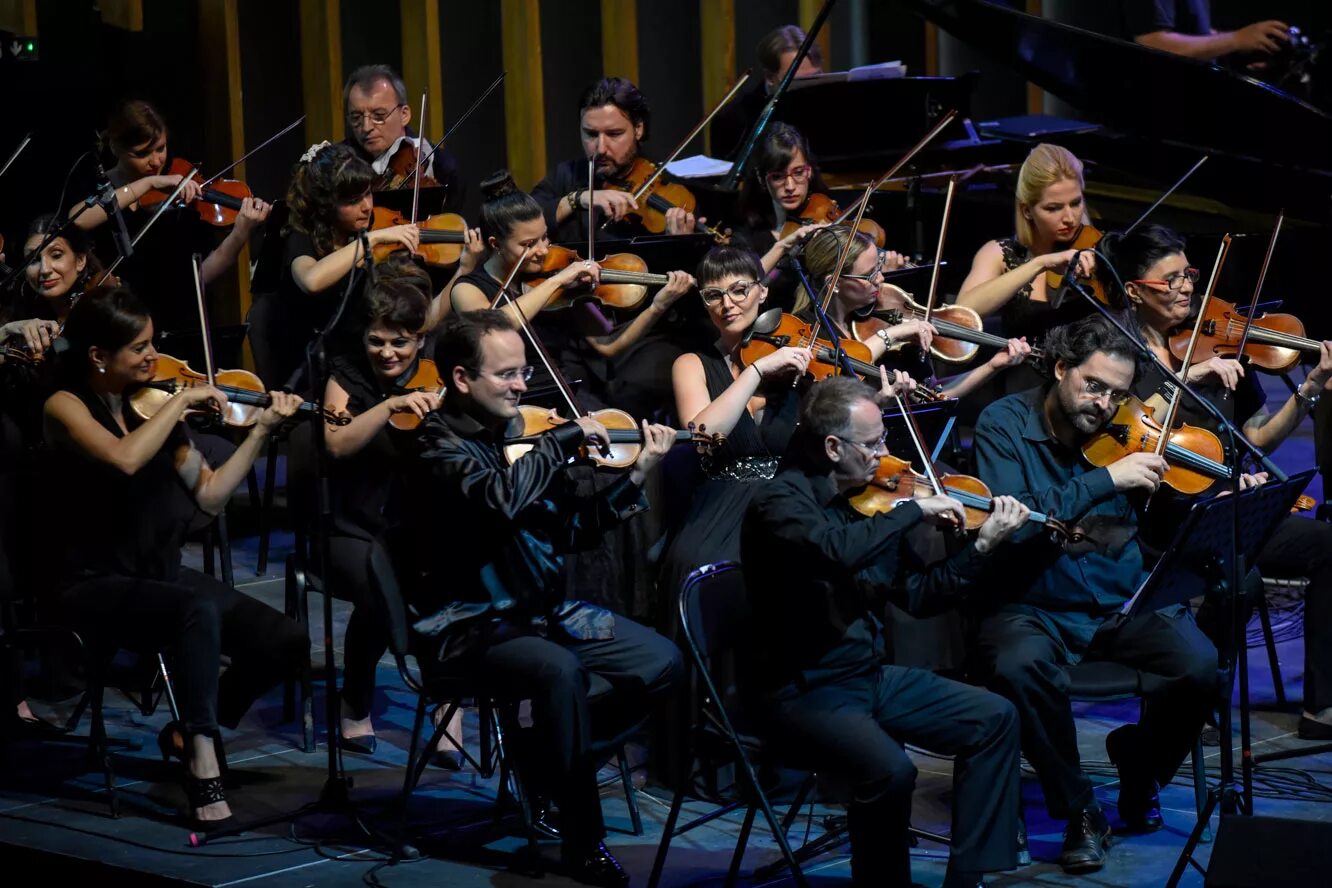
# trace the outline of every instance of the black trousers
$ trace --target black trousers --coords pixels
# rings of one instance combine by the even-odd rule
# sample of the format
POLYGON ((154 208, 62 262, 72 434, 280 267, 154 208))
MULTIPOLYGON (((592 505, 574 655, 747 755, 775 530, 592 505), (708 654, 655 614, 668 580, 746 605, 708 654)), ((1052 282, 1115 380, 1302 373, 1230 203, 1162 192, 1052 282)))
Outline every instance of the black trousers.
POLYGON ((1309 581, 1305 596, 1304 622, 1304 708, 1313 714, 1332 706, 1332 526, 1322 521, 1290 516, 1280 523, 1265 548, 1259 554, 1256 565, 1263 576, 1278 578, 1306 577, 1309 581))
POLYGON ((1019 735, 1017 714, 1012 704, 995 694, 915 668, 884 666, 863 676, 805 690, 779 694, 768 703, 769 719, 786 760, 830 776, 852 789, 848 815, 854 883, 881 886, 911 885, 907 832, 917 771, 902 746, 909 743, 937 753, 955 755, 951 865, 967 871, 995 871, 1016 867, 1017 818, 1019 809, 1019 735))
POLYGON ((568 847, 586 847, 605 836, 596 777, 595 742, 609 737, 642 718, 682 675, 683 663, 679 649, 662 635, 616 614, 613 639, 590 641, 522 635, 491 643, 476 654, 475 674, 481 677, 486 690, 505 700, 530 700, 533 726, 530 742, 523 743, 520 761, 530 785, 547 794, 560 809, 563 840, 568 847), (611 685, 613 700, 594 712, 588 701, 593 674, 611 685))
POLYGON ((355 719, 364 719, 371 714, 377 667, 388 646, 387 630, 381 610, 373 601, 369 569, 370 541, 346 536, 331 536, 329 542, 331 569, 337 578, 334 590, 337 597, 351 602, 354 606, 345 630, 342 699, 355 719))
MULTIPOLYGON (((1084 659, 1114 661, 1140 670, 1146 708, 1128 754, 1138 758, 1162 786, 1171 780, 1190 751, 1207 715, 1217 700, 1217 649, 1182 607, 1176 613, 1156 612, 1129 618, 1115 615, 1100 626, 1084 659)), ((1064 819, 1090 806, 1094 800, 1092 785, 1081 769, 1074 719, 1068 693, 1070 685, 1064 649, 1039 620, 1025 613, 998 613, 983 620, 978 631, 978 651, 987 686, 1013 701, 1021 718, 1022 749, 1041 782, 1050 816, 1064 819)))
POLYGON ((183 567, 176 582, 166 582, 119 576, 96 577, 73 585, 60 595, 63 617, 99 644, 149 653, 162 651, 173 655, 176 688, 186 734, 217 736, 219 724, 233 729, 255 701, 284 678, 296 676, 309 659, 309 641, 300 626, 282 613, 207 575, 183 567), (221 654, 229 655, 230 665, 219 680, 221 654))

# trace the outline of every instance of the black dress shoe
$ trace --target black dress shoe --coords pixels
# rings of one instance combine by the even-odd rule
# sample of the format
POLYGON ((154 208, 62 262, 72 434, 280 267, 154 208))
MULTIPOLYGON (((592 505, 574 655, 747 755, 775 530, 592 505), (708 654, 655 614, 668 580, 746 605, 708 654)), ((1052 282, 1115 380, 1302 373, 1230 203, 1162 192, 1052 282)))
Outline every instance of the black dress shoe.
POLYGON ((1063 845, 1058 861, 1065 872, 1072 874, 1086 873, 1098 870, 1105 864, 1106 850, 1110 845, 1110 826, 1104 814, 1098 807, 1079 812, 1069 822, 1064 835, 1063 845))
POLYGON ((619 863, 602 842, 597 842, 594 846, 582 851, 576 851, 566 848, 561 848, 561 857, 562 867, 566 875, 578 882, 603 888, 625 888, 629 883, 629 877, 619 863))
POLYGON ((1298 724, 1297 732, 1300 739, 1324 741, 1332 740, 1332 724, 1302 715, 1298 724))
POLYGON ((1135 733, 1139 728, 1135 725, 1124 725, 1107 735, 1106 746, 1110 760, 1118 770, 1120 782, 1118 805, 1119 814, 1128 831, 1134 833, 1148 833, 1161 829, 1164 825, 1159 803, 1159 788, 1146 767, 1135 753, 1133 742, 1135 733))
POLYGON ((377 747, 377 740, 374 734, 347 737, 339 732, 338 737, 338 744, 341 749, 347 752, 363 755, 370 755, 374 753, 377 747))
POLYGON ((1032 859, 1029 847, 1028 835, 1024 817, 1020 814, 1018 820, 1018 830, 1016 839, 1017 867, 1023 867, 1031 865, 1032 859))
POLYGON ((541 836, 550 839, 558 840, 562 838, 555 814, 547 801, 535 796, 531 801, 531 825, 534 832, 541 836))

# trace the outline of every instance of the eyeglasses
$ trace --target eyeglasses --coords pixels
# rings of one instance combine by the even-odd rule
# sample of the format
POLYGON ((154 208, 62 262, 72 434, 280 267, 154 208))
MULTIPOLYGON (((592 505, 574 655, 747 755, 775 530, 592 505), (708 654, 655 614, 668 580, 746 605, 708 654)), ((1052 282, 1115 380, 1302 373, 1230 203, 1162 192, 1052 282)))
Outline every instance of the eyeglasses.
POLYGON ((883 434, 873 442, 869 443, 864 443, 852 440, 838 435, 834 436, 845 443, 850 444, 859 448, 864 448, 872 455, 879 453, 886 449, 887 431, 885 430, 883 434))
POLYGON ((1083 384, 1083 392, 1093 399, 1107 398, 1112 405, 1118 407, 1128 402, 1133 397, 1130 392, 1115 390, 1096 379, 1084 379, 1083 384))
POLYGON ((724 297, 729 296, 733 302, 738 303, 747 300, 757 287, 760 282, 740 280, 733 283, 728 288, 702 288, 699 292, 706 306, 715 306, 721 303, 724 297))
POLYGON ((489 375, 507 384, 515 382, 520 379, 524 382, 530 381, 536 369, 531 365, 521 367, 508 370, 498 373, 484 371, 471 367, 464 368, 474 376, 489 375))
POLYGON ((812 174, 812 167, 808 165, 801 165, 782 171, 772 171, 767 173, 765 177, 768 184, 774 187, 779 187, 789 178, 797 184, 807 183, 812 174))
POLYGON ((1181 271, 1175 273, 1164 279, 1139 279, 1131 282, 1143 285, 1160 286, 1165 286, 1171 291, 1179 291, 1186 280, 1190 283, 1197 283, 1200 278, 1200 270, 1191 266, 1181 271))
POLYGON ((867 274, 854 274, 844 273, 840 276, 841 280, 859 280, 867 282, 873 282, 882 273, 887 257, 887 252, 878 249, 876 263, 873 270, 867 274))
MULTIPOLYGON (((383 125, 393 113, 405 107, 405 104, 399 104, 389 109, 376 109, 369 111, 368 117, 375 127, 383 125)), ((346 117, 347 123, 354 128, 359 128, 363 123, 367 115, 361 112, 349 112, 346 117)))

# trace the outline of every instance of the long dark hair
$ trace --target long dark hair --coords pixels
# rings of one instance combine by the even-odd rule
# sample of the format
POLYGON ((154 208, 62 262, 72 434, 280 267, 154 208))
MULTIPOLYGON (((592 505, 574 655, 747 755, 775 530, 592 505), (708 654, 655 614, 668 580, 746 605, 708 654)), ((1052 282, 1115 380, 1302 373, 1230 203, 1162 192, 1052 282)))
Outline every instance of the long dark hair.
POLYGON ((773 201, 765 180, 769 172, 785 170, 798 152, 803 153, 812 169, 811 177, 808 182, 808 193, 826 193, 827 189, 821 177, 816 160, 810 151, 807 139, 799 130, 788 124, 779 122, 772 125, 757 149, 751 174, 741 185, 739 204, 746 225, 754 229, 771 230, 775 224, 773 201))
POLYGON ((66 386, 83 383, 93 369, 88 353, 93 346, 112 353, 132 343, 151 319, 147 306, 125 286, 88 293, 72 309, 64 328, 63 335, 69 343, 69 350, 60 357, 60 373, 62 381, 66 386))
POLYGON ((370 189, 376 176, 370 164, 357 155, 351 145, 333 144, 321 148, 311 161, 297 163, 287 195, 290 214, 284 235, 293 230, 306 234, 312 239, 318 256, 323 257, 335 250, 335 220, 338 207, 360 200, 370 189))
POLYGON ((480 185, 483 201, 481 206, 479 227, 484 241, 494 237, 498 243, 507 238, 516 224, 537 219, 543 215, 541 207, 533 197, 519 189, 508 170, 500 170, 483 180, 480 185))

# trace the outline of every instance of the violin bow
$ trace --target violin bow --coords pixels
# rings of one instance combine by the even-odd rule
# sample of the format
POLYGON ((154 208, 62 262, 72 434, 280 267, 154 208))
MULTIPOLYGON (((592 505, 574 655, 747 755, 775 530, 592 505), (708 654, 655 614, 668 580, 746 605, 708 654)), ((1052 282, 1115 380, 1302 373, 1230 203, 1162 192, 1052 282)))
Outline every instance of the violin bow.
MULTIPOLYGON (((1191 365, 1206 313, 1232 241, 1231 235, 1227 233, 1223 236, 1217 257, 1205 292, 1199 305, 1198 314, 1183 361, 1179 379, 1184 379, 1191 365)), ((1154 450, 1157 455, 1164 455, 1177 414, 1180 400, 1178 386, 1172 386, 1173 391, 1168 399, 1168 406, 1161 424, 1161 431, 1154 450)))
POLYGON ((926 301, 924 319, 925 323, 930 323, 939 281, 945 240, 955 193, 958 177, 955 175, 950 177, 943 210, 935 258, 931 276, 930 287, 926 301))
POLYGON ((427 93, 423 91, 421 98, 421 120, 420 125, 422 135, 416 139, 416 158, 412 174, 413 186, 413 191, 410 220, 412 224, 416 224, 418 217, 421 176, 415 174, 421 169, 421 162, 422 146, 425 142, 426 122, 426 109, 427 93))
POLYGON ((205 300, 202 270, 203 257, 197 253, 191 255, 191 267, 196 298, 196 304, 199 316, 202 353, 206 378, 210 386, 216 386, 216 368, 214 363, 211 339, 211 334, 205 300))
POLYGON ((1171 195, 1189 179, 1209 158, 1209 154, 1203 154, 1182 176, 1165 191, 1125 230, 1125 234, 1131 233, 1146 219, 1171 195))
POLYGON ((502 300, 513 308, 521 330, 551 377, 572 413, 573 418, 584 415, 574 396, 570 385, 556 366, 539 337, 520 308, 509 294, 509 287, 527 260, 532 248, 528 246, 508 274, 490 307, 497 308, 502 300))
POLYGON ((301 124, 306 118, 306 114, 301 116, 271 136, 211 177, 202 183, 201 187, 206 188, 214 182, 277 139, 301 124))
POLYGON ((1257 308, 1260 295, 1274 250, 1284 219, 1284 208, 1279 213, 1271 235, 1245 320, 1236 355, 1236 360, 1242 360, 1244 352, 1257 308))
POLYGON ((937 121, 935 125, 886 172, 871 182, 861 199, 847 207, 831 224, 842 224, 851 214, 861 212, 857 207, 862 203, 867 203, 873 192, 886 182, 891 179, 946 128, 958 116, 957 109, 950 109, 937 121))
POLYGON ((417 178, 417 172, 430 162, 436 152, 440 149, 459 126, 469 118, 484 101, 505 79, 507 72, 502 71, 446 132, 443 137, 431 147, 430 151, 423 157, 418 159, 418 165, 409 176, 413 179, 417 178))

